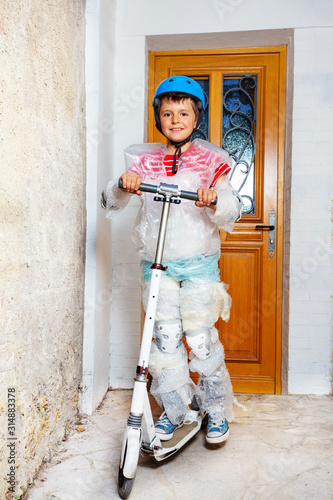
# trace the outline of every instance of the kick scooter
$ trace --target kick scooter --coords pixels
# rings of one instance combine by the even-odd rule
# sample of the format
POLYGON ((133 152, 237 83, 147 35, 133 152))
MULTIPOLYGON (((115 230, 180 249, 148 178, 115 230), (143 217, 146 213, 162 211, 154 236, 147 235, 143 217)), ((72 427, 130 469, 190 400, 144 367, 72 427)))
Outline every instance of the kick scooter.
MULTIPOLYGON (((152 342, 161 275, 167 268, 162 265, 162 260, 169 212, 171 203, 180 204, 181 198, 195 201, 199 200, 196 192, 180 191, 176 185, 162 183, 158 186, 142 183, 139 188, 140 191, 158 194, 153 199, 162 202, 162 210, 155 259, 152 268, 151 279, 140 352, 135 378, 131 407, 123 440, 120 460, 118 480, 118 491, 121 498, 126 499, 130 495, 134 482, 140 451, 150 454, 158 461, 162 461, 175 453, 200 430, 205 413, 200 411, 194 398, 191 407, 185 417, 183 426, 175 431, 172 439, 166 442, 161 440, 156 433, 147 391, 149 356, 152 342)), ((122 189, 122 178, 117 185, 122 189)))

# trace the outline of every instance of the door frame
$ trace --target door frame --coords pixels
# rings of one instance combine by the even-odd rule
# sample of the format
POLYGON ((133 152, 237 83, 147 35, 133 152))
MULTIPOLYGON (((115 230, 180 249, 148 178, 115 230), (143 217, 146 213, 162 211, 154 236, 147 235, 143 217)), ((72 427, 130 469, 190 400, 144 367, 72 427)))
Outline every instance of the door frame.
MULTIPOLYGON (((196 56, 200 55, 204 56, 215 55, 245 55, 269 53, 279 53, 280 57, 279 80, 278 139, 277 150, 277 212, 276 219, 277 235, 275 244, 276 248, 277 281, 276 294, 277 300, 275 305, 276 309, 275 366, 275 393, 280 394, 286 391, 286 388, 282 388, 283 370, 285 375, 286 360, 282 360, 282 336, 283 338, 282 326, 284 294, 283 285, 284 261, 284 193, 286 126, 286 87, 287 71, 286 64, 287 48, 285 44, 281 46, 263 47, 254 47, 219 49, 184 50, 168 51, 156 51, 149 53, 148 70, 148 99, 151 104, 155 90, 151 84, 155 70, 155 58, 161 56, 196 56)), ((148 107, 148 141, 152 139, 154 127, 154 121, 153 110, 151 106, 148 107)))

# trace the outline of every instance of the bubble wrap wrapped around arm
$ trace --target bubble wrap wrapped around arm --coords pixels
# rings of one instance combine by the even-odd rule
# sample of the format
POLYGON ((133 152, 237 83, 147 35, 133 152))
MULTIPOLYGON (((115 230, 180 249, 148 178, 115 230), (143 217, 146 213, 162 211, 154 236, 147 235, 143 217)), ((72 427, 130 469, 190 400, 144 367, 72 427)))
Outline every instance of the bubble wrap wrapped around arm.
POLYGON ((225 179, 222 183, 217 183, 214 188, 217 193, 218 199, 216 210, 214 213, 209 207, 206 211, 211 221, 216 224, 220 228, 230 232, 233 230, 235 222, 240 219, 243 204, 241 197, 236 190, 234 190, 229 180, 225 179))
POLYGON ((102 192, 102 199, 101 199, 103 207, 107 210, 106 218, 110 219, 114 216, 119 214, 128 204, 131 198, 130 193, 124 191, 118 187, 118 179, 110 181, 106 188, 102 192))
MULTIPOLYGON (((126 207, 130 200, 133 193, 128 193, 128 192, 118 188, 118 180, 112 180, 102 192, 101 204, 107 211, 106 217, 110 219, 121 212, 126 207)), ((127 148, 124 150, 126 165, 126 172, 132 172, 142 176, 144 175, 141 156, 143 152, 161 150, 162 145, 151 144, 143 144, 141 145, 134 145, 127 148)))

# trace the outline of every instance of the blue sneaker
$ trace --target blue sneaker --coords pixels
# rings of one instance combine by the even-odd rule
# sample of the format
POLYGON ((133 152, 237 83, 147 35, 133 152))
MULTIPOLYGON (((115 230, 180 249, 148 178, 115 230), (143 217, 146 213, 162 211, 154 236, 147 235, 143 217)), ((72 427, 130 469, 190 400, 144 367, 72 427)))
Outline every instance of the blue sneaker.
POLYGON ((170 440, 173 436, 175 430, 181 427, 182 427, 183 423, 179 424, 180 425, 174 424, 172 424, 168 418, 165 412, 163 412, 159 419, 155 424, 155 428, 157 436, 159 437, 161 441, 165 441, 170 440))
POLYGON ((208 424, 207 428, 206 441, 211 444, 220 443, 226 440, 229 436, 229 429, 227 419, 218 418, 213 414, 208 416, 208 424))

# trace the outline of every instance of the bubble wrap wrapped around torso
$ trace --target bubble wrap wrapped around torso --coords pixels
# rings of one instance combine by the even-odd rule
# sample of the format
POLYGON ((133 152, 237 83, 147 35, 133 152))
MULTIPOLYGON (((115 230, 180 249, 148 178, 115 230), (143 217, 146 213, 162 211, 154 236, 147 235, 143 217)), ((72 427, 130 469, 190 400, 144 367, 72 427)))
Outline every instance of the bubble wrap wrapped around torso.
MULTIPOLYGON (((231 165, 232 160, 227 152, 208 142, 197 138, 180 157, 178 171, 174 176, 168 177, 163 162, 166 155, 166 146, 161 143, 134 145, 125 150, 125 155, 127 171, 135 172, 141 176, 143 182, 157 185, 162 182, 177 185, 180 189, 195 192, 200 188, 209 188, 212 184, 216 170, 221 163, 231 165)), ((210 255, 220 251, 220 241, 218 228, 210 219, 207 213, 208 208, 198 208, 193 201, 183 200, 178 204, 171 204, 164 250, 164 260, 172 261, 185 259, 199 254, 210 255)), ((141 197, 142 209, 138 215, 133 234, 133 238, 140 256, 144 260, 153 261, 155 256, 162 205, 161 203, 154 201, 154 194, 144 193, 141 197)))

